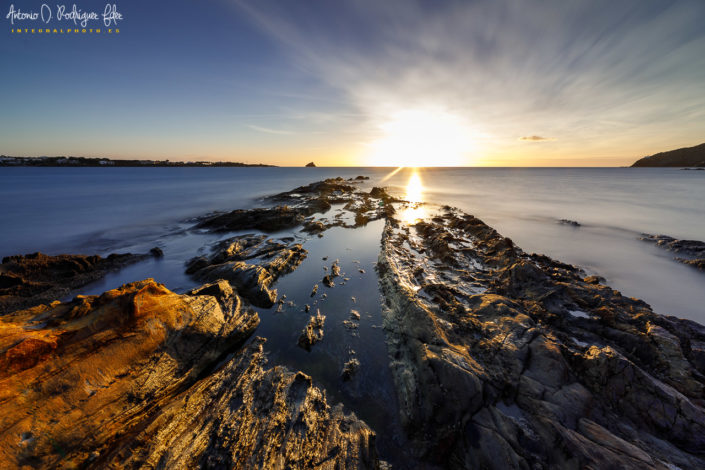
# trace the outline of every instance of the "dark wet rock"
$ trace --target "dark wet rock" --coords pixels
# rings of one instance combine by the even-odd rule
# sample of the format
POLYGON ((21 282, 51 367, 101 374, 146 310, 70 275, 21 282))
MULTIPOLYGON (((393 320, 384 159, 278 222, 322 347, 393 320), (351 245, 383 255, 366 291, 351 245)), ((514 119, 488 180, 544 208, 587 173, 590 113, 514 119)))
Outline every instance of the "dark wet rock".
POLYGON ((316 167, 315 163, 314 162, 310 162, 306 164, 305 167, 316 167))
POLYGON ((309 304, 307 304, 304 306, 304 310, 306 313, 310 312, 310 308, 311 308, 309 304))
POLYGON ((341 373, 341 377, 343 381, 348 381, 352 379, 352 378, 357 372, 360 366, 360 362, 356 358, 352 358, 346 362, 341 373))
POLYGON ((267 368, 262 339, 257 338, 243 349, 242 345, 260 323, 257 314, 246 307, 227 282, 221 281, 194 289, 187 295, 178 295, 149 279, 93 296, 12 313, 0 319, 0 383, 3 405, 0 415, 0 454, 4 468, 346 468, 378 468, 373 431, 352 414, 345 414, 341 405, 329 406, 323 391, 313 385, 310 376, 281 367, 267 368))
POLYGON ((449 209, 433 220, 410 227, 389 221, 383 235, 383 246, 377 267, 385 300, 384 324, 402 422, 417 456, 427 463, 454 468, 705 468, 705 379, 703 375, 705 327, 690 321, 656 315, 644 301, 627 298, 579 269, 540 255, 528 255, 477 218, 449 209))
POLYGON ((212 249, 211 255, 194 258, 188 262, 186 272, 201 282, 211 282, 221 279, 225 279, 237 288, 238 292, 253 305, 265 308, 273 306, 276 299, 276 290, 271 289, 278 278, 296 269, 305 258, 307 253, 300 244, 271 239, 264 235, 242 235, 219 242, 212 249))
POLYGON ((142 254, 112 254, 107 257, 78 255, 65 255, 49 256, 42 253, 24 255, 10 256, 3 258, 0 268, 0 314, 6 313, 44 303, 68 296, 77 289, 102 278, 111 271, 116 271, 128 265, 147 259, 150 255, 142 254))
POLYGON ((573 220, 565 219, 560 219, 559 222, 560 224, 573 226, 574 227, 579 227, 582 225, 578 222, 573 220))
POLYGON ((329 209, 331 203, 346 203, 350 201, 352 196, 357 190, 354 186, 347 183, 342 178, 338 177, 316 182, 303 186, 298 187, 290 191, 284 192, 270 197, 269 200, 306 205, 327 203, 329 209))
POLYGON ((694 240, 680 240, 664 235, 644 235, 641 240, 652 242, 660 247, 676 253, 691 257, 705 257, 705 242, 694 240))
POLYGON ((334 276, 328 274, 322 279, 322 283, 327 287, 331 288, 335 286, 335 282, 333 280, 334 276))
POLYGON ((603 284, 607 281, 603 277, 594 275, 589 275, 591 276, 587 276, 582 280, 585 282, 589 284, 603 284))
POLYGON ((261 208, 245 210, 241 209, 235 210, 228 213, 206 217, 197 224, 195 228, 206 229, 215 232, 222 232, 255 229, 264 232, 275 232, 296 227, 304 223, 306 217, 316 212, 315 208, 305 207, 292 208, 287 206, 278 206, 271 208, 261 208))
POLYGON ((323 328, 326 317, 317 310, 317 314, 315 316, 311 316, 307 324, 301 334, 298 341, 298 345, 309 352, 312 346, 316 343, 322 340, 324 335, 323 328))
POLYGON ((335 259, 337 260, 331 265, 331 275, 332 277, 336 277, 340 276, 340 269, 339 260, 335 259))
POLYGON ((353 179, 360 181, 364 180, 368 180, 371 179, 367 176, 359 175, 353 179))
POLYGON ((306 221, 303 226, 302 231, 312 234, 318 234, 323 232, 327 230, 327 226, 323 222, 319 221, 306 221))
POLYGON ((690 265, 702 271, 705 271, 705 258, 693 259, 689 259, 677 257, 675 259, 680 262, 686 264, 690 265))
POLYGON ((684 240, 676 239, 672 237, 664 235, 649 235, 645 234, 640 240, 654 243, 659 247, 678 254, 682 256, 675 257, 674 260, 686 264, 690 265, 700 270, 705 271, 705 242, 694 240, 684 240))
POLYGON ((312 289, 312 291, 310 295, 310 297, 314 297, 316 294, 318 290, 318 284, 315 284, 312 289))
POLYGON ((155 258, 163 258, 164 256, 163 250, 161 248, 157 247, 153 247, 149 252, 150 256, 151 255, 155 258))

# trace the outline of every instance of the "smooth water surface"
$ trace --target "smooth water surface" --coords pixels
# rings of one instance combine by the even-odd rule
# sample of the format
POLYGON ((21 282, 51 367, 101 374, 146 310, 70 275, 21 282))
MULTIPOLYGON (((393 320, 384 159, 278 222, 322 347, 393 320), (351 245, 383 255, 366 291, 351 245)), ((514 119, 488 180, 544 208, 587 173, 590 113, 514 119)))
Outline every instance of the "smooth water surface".
MULTIPOLYGON (((639 240, 640 233, 660 234, 705 241, 705 171, 649 168, 514 169, 510 168, 440 168, 418 170, 415 195, 425 202, 454 205, 477 216, 513 240, 526 251, 544 253, 605 277, 610 285, 628 295, 646 300, 657 312, 705 322, 705 274, 671 259, 676 255, 639 240), (560 218, 581 222, 580 228, 557 223, 560 218)), ((117 251, 145 251, 153 245, 165 247, 165 259, 136 265, 101 284, 100 289, 116 282, 151 276, 177 290, 188 287, 189 281, 183 273, 183 262, 214 237, 195 238, 182 232, 188 219, 209 212, 262 205, 261 197, 327 177, 366 175, 371 177, 365 186, 387 185, 403 197, 414 170, 405 169, 387 178, 391 169, 377 168, 0 168, 0 256, 30 252, 106 254, 117 251)))

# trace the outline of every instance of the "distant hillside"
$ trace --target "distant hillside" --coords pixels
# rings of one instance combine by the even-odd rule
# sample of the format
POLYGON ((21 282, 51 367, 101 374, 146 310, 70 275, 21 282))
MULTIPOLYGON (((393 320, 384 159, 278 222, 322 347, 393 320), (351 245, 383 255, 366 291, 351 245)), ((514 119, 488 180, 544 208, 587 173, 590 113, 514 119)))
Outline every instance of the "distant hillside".
POLYGON ((642 158, 634 163, 631 167, 705 167, 705 143, 696 146, 658 153, 654 155, 642 158))
POLYGON ((237 162, 181 161, 159 160, 123 160, 103 158, 69 157, 65 156, 57 157, 17 157, 0 155, 0 167, 7 166, 35 166, 54 167, 58 166, 75 167, 271 167, 274 165, 256 164, 248 164, 237 162))

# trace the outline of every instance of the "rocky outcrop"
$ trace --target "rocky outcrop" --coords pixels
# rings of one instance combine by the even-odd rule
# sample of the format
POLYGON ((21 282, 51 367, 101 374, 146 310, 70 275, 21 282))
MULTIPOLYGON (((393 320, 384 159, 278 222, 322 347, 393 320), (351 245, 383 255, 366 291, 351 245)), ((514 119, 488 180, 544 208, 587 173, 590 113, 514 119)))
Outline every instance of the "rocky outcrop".
POLYGON ((403 426, 421 460, 451 468, 705 468, 705 429, 703 349, 705 328, 690 321, 656 315, 643 301, 627 298, 574 267, 539 255, 528 255, 475 217, 447 208, 435 219, 409 227, 389 219, 377 268, 387 305, 384 324, 403 426))
POLYGON ((234 237, 217 243, 212 249, 211 255, 194 258, 188 262, 186 272, 201 282, 211 282, 223 278, 236 287, 239 293, 255 306, 266 308, 273 306, 277 297, 276 290, 270 289, 279 277, 296 269, 305 258, 307 253, 301 244, 294 244, 292 238, 275 240, 263 235, 254 235, 250 234, 234 237))
POLYGON ((674 258, 676 261, 693 266, 700 270, 705 271, 705 242, 694 240, 681 240, 665 235, 652 235, 644 234, 640 240, 651 242, 657 246, 680 255, 674 258))
POLYGON ((298 345, 305 350, 310 351, 312 346, 323 339, 324 333, 323 329, 325 320, 326 317, 317 310, 317 314, 315 316, 311 316, 308 322, 304 328, 298 340, 298 345))
POLYGON ((322 391, 314 386, 310 377, 300 372, 293 373, 282 367, 264 368, 266 361, 262 346, 264 340, 258 338, 250 347, 238 354, 221 369, 180 395, 161 410, 159 416, 125 445, 116 449, 101 460, 119 468, 170 468, 181 469, 204 468, 273 468, 370 469, 377 468, 374 433, 353 414, 345 415, 340 404, 331 408, 322 391))
POLYGON ((378 220, 394 213, 392 202, 402 202, 388 195, 383 188, 376 188, 372 195, 361 190, 354 185, 363 181, 365 177, 360 176, 347 181, 340 177, 323 180, 266 198, 268 202, 279 204, 273 207, 244 210, 240 209, 226 213, 207 216, 203 218, 196 224, 194 228, 216 232, 222 232, 254 229, 269 233, 302 226, 302 231, 312 234, 320 234, 332 227, 340 226, 350 228, 362 226, 373 220, 378 220), (343 209, 352 213, 353 225, 342 219, 342 212, 333 217, 316 219, 314 215, 328 212, 334 204, 344 205, 343 209))
POLYGON ((204 219, 197 224, 195 228, 206 229, 215 232, 221 232, 256 229, 265 232, 274 232, 295 227, 303 224, 306 217, 315 212, 308 208, 293 208, 286 206, 278 206, 271 208, 261 208, 245 210, 241 209, 234 210, 228 213, 211 216, 204 219))
POLYGON ((143 427, 163 404, 185 389, 216 364, 223 354, 242 344, 260 322, 257 313, 242 307, 241 301, 225 283, 205 287, 218 295, 177 295, 151 280, 126 285, 98 296, 80 297, 69 303, 55 303, 9 314, 0 320, 0 398, 3 410, 0 414, 0 456, 7 465, 45 467, 71 467, 86 464, 143 427))
POLYGON ((266 369, 261 338, 242 350, 243 344, 260 322, 256 313, 246 307, 226 281, 206 285, 179 296, 151 279, 126 285, 98 296, 78 297, 70 303, 55 303, 9 314, 0 320, 0 456, 4 468, 223 468, 377 468, 374 433, 353 415, 344 413, 340 405, 332 407, 308 376, 278 367, 266 369))
POLYGON ((159 248, 154 248, 150 255, 120 254, 112 254, 105 258, 95 255, 91 256, 79 255, 64 255, 50 256, 40 253, 4 257, 0 266, 0 314, 26 308, 67 296, 77 289, 104 277, 108 272, 118 270, 128 265, 162 253, 159 248))
POLYGON ((305 167, 316 167, 315 163, 314 162, 310 162, 306 164, 305 167))
POLYGON ((644 157, 635 162, 631 167, 705 167, 705 143, 696 146, 658 153, 650 156, 644 157))

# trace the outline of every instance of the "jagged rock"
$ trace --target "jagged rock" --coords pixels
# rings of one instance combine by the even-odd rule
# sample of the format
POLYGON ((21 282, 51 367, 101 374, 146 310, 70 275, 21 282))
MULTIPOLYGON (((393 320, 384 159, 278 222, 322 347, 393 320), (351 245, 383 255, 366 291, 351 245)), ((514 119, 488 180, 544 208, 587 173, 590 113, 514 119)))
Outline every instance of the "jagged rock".
POLYGON ((107 257, 78 255, 65 255, 49 256, 42 253, 24 255, 10 256, 3 258, 0 268, 0 314, 26 308, 67 296, 77 289, 104 277, 108 272, 118 270, 130 264, 146 259, 150 255, 140 254, 112 254, 107 257))
POLYGON ((360 314, 357 310, 351 309, 350 314, 351 318, 355 320, 360 320, 360 314))
POLYGON ((184 392, 164 407, 156 418, 127 445, 105 456, 100 461, 122 468, 266 468, 378 469, 375 447, 375 434, 353 414, 343 414, 342 405, 329 407, 324 393, 313 385, 310 377, 300 372, 293 373, 282 367, 263 369, 266 361, 262 348, 263 340, 258 338, 249 348, 239 354, 220 370, 184 392))
POLYGON ((149 254, 156 258, 163 258, 164 254, 162 249, 158 247, 153 247, 149 252, 149 254))
POLYGON ((316 167, 315 163, 314 162, 310 162, 306 164, 305 167, 316 167))
POLYGON ((343 381, 349 381, 357 372, 360 366, 360 362, 356 358, 352 358, 345 363, 343 369, 341 373, 341 377, 343 381))
POLYGON ((326 275, 322 280, 322 283, 327 287, 331 288, 335 286, 335 282, 333 280, 334 276, 330 275, 326 275))
POLYGON ((418 457, 429 464, 455 468, 705 468, 705 379, 702 374, 705 327, 689 321, 657 315, 642 301, 627 298, 574 267, 540 255, 528 255, 475 217, 447 208, 442 215, 411 227, 389 220, 383 235, 382 251, 377 266, 386 303, 384 325, 402 423, 418 457))
POLYGON ((317 314, 315 316, 311 316, 307 324, 301 334, 298 341, 298 345, 309 352, 312 346, 323 339, 323 328, 326 317, 317 310, 317 314))
POLYGON ((195 228, 205 229, 215 232, 223 232, 241 230, 256 229, 265 232, 274 232, 296 227, 302 224, 306 217, 316 212, 308 207, 301 207, 293 208, 286 206, 279 206, 272 208, 259 208, 246 210, 238 209, 225 214, 220 214, 207 217, 200 221, 195 228))
POLYGON ((649 235, 645 234, 641 239, 642 240, 654 243, 658 246, 667 250, 694 258, 699 257, 705 257, 705 242, 694 240, 681 240, 665 235, 649 235))
POLYGON ((255 312, 243 308, 240 299, 224 284, 205 286, 194 295, 178 295, 149 279, 108 291, 99 296, 79 297, 68 303, 55 302, 48 306, 40 306, 6 315, 0 319, 0 395, 3 405, 0 415, 0 457, 6 467, 32 466, 73 468, 88 465, 95 457, 123 447, 125 439, 144 428, 154 417, 159 408, 213 367, 224 354, 242 344, 258 325, 259 319, 255 312))
POLYGON ((565 219, 560 219, 559 222, 560 224, 573 226, 574 227, 579 227, 582 225, 578 222, 573 220, 565 219))
POLYGON ((270 239, 263 235, 242 235, 219 242, 214 246, 210 257, 198 257, 188 261, 186 272, 201 282, 210 282, 220 279, 225 279, 238 289, 238 293, 254 305, 265 308, 273 307, 277 295, 276 290, 270 289, 279 277, 296 269, 305 258, 307 253, 300 244, 289 244, 284 241, 270 239))
POLYGON ((662 248, 683 255, 673 258, 677 261, 694 267, 705 272, 705 242, 694 240, 681 240, 665 235, 651 235, 645 234, 640 240, 651 242, 662 248))
POLYGON ((693 259, 688 259, 677 257, 676 260, 682 263, 690 265, 702 271, 705 271, 705 258, 693 259))

